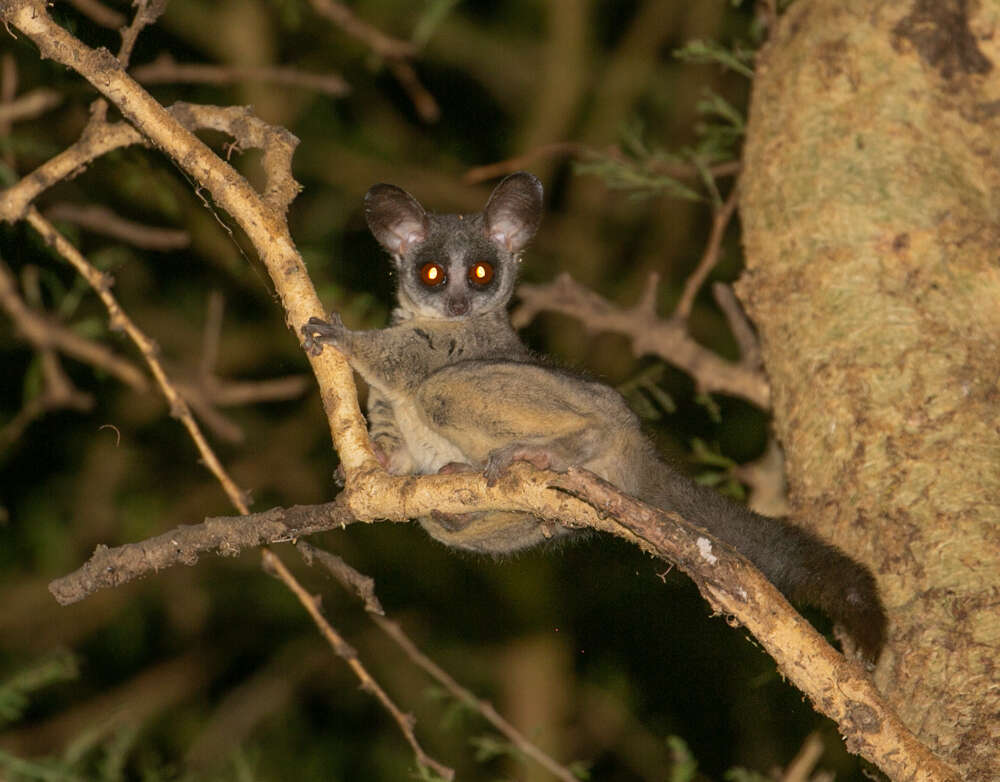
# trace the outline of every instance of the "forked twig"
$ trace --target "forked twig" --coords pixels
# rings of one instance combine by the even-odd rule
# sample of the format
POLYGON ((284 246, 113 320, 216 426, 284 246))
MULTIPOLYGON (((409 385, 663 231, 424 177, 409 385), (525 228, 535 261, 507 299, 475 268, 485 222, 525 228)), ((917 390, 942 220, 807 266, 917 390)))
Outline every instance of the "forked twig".
POLYGON ((309 565, 315 558, 345 587, 356 592, 363 602, 373 622, 418 666, 466 706, 479 713, 502 734, 523 754, 533 760, 557 778, 566 782, 579 782, 579 778, 552 758, 528 739, 510 723, 487 701, 481 699, 464 687, 420 650, 395 621, 386 618, 374 590, 374 580, 360 573, 338 557, 301 540, 296 546, 309 565))
POLYGON ((432 770, 446 780, 454 779, 454 770, 436 761, 424 751, 417 740, 413 729, 415 721, 412 715, 402 712, 361 663, 356 652, 331 625, 320 610, 318 598, 309 594, 276 555, 266 548, 262 552, 264 570, 284 583, 300 602, 310 615, 321 633, 336 654, 345 660, 360 682, 362 689, 374 695, 393 718, 413 750, 418 764, 432 770))

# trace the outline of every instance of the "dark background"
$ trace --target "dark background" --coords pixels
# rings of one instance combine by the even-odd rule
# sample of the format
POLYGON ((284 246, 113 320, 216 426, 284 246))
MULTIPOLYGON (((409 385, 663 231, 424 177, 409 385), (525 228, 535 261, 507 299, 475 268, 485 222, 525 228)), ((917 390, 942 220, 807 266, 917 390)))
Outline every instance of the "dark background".
MULTIPOLYGON (((89 366, 67 358, 61 364, 77 386, 95 397, 90 412, 57 410, 37 419, 0 453, 0 671, 0 712, 17 678, 48 662, 53 675, 0 725, 0 765, 12 779, 406 779, 413 773, 413 756, 392 721, 330 652, 291 593, 261 570, 258 553, 204 560, 60 609, 46 591, 47 581, 80 565, 97 544, 119 545, 233 510, 157 392, 138 394, 89 366)), ((745 114, 749 80, 718 65, 680 62, 673 52, 695 38, 731 47, 757 45, 760 31, 750 3, 691 2, 358 2, 352 10, 387 34, 406 39, 443 11, 414 67, 440 108, 440 119, 430 124, 371 50, 315 14, 307 2, 174 0, 159 23, 142 34, 131 62, 140 66, 165 51, 181 62, 276 65, 343 74, 353 92, 340 99, 293 87, 161 85, 150 89, 161 100, 244 105, 300 138, 294 173, 305 189, 291 207, 290 224, 325 304, 356 328, 382 325, 392 303, 389 263, 364 226, 360 199, 371 184, 384 180, 403 186, 434 211, 476 211, 494 183, 466 184, 468 170, 562 140, 634 152, 641 173, 664 151, 705 150, 714 118, 698 111, 709 89, 745 114)), ((450 552, 412 525, 354 526, 313 539, 374 578, 383 605, 428 654, 563 762, 584 761, 595 780, 671 779, 669 735, 681 736, 709 779, 738 764, 762 773, 788 763, 811 731, 820 731, 827 748, 821 764, 842 779, 862 778, 831 723, 816 715, 743 631, 715 617, 686 577, 620 541, 600 536, 499 561, 450 552)), ((136 147, 113 152, 44 195, 40 209, 65 201, 101 204, 134 221, 189 230, 188 250, 152 253, 58 222, 92 262, 113 274, 118 300, 160 348, 172 376, 192 379, 199 369, 210 294, 220 293, 225 305, 217 376, 245 381, 308 373, 308 366, 249 245, 224 214, 204 204, 180 171, 157 152, 136 147)), ((667 316, 703 249, 712 215, 709 202, 673 198, 649 179, 618 188, 624 168, 579 169, 562 156, 539 156, 529 167, 545 182, 548 214, 524 261, 524 280, 544 283, 563 270, 620 305, 633 304, 651 270, 661 272, 660 313, 667 316)), ((696 437, 724 464, 752 461, 767 444, 766 414, 735 398, 698 398, 688 377, 650 357, 635 359, 622 336, 585 334, 578 320, 547 314, 523 332, 531 346, 617 386, 652 371, 677 407, 667 411, 648 393, 635 400, 662 449, 683 468, 738 495, 740 488, 724 469, 694 455, 696 437)), ((424 748, 466 779, 546 779, 543 771, 505 755, 477 760, 477 748, 501 741, 480 717, 458 708, 372 626, 355 600, 284 547, 277 548, 390 694, 415 717, 424 748)), ((242 437, 234 442, 208 430, 213 446, 240 486, 253 488, 254 509, 329 500, 336 463, 315 386, 281 401, 223 409, 242 437)), ((0 48, 17 66, 20 91, 54 86, 66 99, 46 116, 16 124, 1 141, 3 186, 11 184, 78 138, 95 94, 78 76, 38 56, 33 44, 3 34, 0 48)), ((0 227, 0 257, 18 275, 38 273, 38 307, 138 362, 137 353, 121 334, 110 333, 102 305, 24 224, 0 227)), ((40 387, 39 359, 5 317, 0 333, 3 367, 0 421, 9 422, 40 387)), ((697 340, 733 359, 735 344, 706 288, 690 321, 697 340)), ((60 3, 52 13, 87 44, 118 50, 118 35, 60 3)), ((732 281, 740 270, 738 226, 732 226, 712 280, 732 281)), ((253 180, 255 154, 231 158, 253 180)), ((204 135, 219 151, 225 140, 204 135)))

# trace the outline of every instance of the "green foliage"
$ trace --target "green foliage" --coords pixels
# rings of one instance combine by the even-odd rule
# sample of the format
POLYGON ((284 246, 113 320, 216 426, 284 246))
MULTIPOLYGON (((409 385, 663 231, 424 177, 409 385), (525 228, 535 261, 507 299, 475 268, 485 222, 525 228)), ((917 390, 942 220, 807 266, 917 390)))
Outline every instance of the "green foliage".
POLYGON ((699 438, 693 438, 692 443, 692 461, 699 466, 711 468, 700 473, 695 477, 698 483, 716 488, 720 492, 742 502, 746 499, 746 492, 742 484, 733 476, 731 471, 737 466, 736 462, 719 451, 718 446, 710 447, 706 442, 699 438))
POLYGON ((424 48, 445 19, 459 3, 461 0, 427 0, 425 9, 415 22, 411 40, 418 49, 424 48))
POLYGON ((752 65, 755 53, 753 49, 745 49, 741 47, 728 48, 714 41, 695 39, 674 52, 675 57, 685 62, 702 64, 707 63, 716 63, 752 79, 753 75, 752 65))
POLYGON ((723 778, 729 782, 773 782, 772 778, 756 772, 739 767, 727 771, 723 778))
POLYGON ((632 378, 619 385, 617 389, 627 400, 634 411, 644 420, 653 421, 661 420, 664 413, 669 414, 675 413, 677 409, 676 401, 659 384, 663 378, 666 367, 662 364, 656 364, 643 370, 632 378))
POLYGON ((669 782, 690 782, 694 779, 697 772, 698 764, 689 749, 685 741, 680 736, 672 735, 667 737, 667 743, 669 747, 672 759, 669 782))
POLYGON ((631 199, 638 199, 664 195, 684 200, 701 201, 704 197, 671 173, 684 167, 687 162, 685 157, 648 144, 644 141, 642 123, 636 119, 621 130, 621 155, 609 153, 593 153, 586 159, 574 163, 575 174, 599 176, 609 188, 626 191, 631 199))
POLYGON ((9 677, 0 683, 0 728, 21 718, 30 701, 29 696, 42 689, 56 683, 75 679, 79 673, 77 658, 68 651, 61 651, 35 661, 9 677))

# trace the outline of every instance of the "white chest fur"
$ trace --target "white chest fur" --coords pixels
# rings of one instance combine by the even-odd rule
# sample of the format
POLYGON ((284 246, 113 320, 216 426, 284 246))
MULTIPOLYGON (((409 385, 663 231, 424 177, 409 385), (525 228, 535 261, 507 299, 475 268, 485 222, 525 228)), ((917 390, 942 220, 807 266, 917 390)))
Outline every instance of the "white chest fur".
POLYGON ((443 466, 451 462, 465 463, 469 460, 462 451, 427 425, 426 420, 416 406, 407 402, 394 402, 393 409, 397 425, 413 461, 414 472, 420 474, 434 474, 443 466))

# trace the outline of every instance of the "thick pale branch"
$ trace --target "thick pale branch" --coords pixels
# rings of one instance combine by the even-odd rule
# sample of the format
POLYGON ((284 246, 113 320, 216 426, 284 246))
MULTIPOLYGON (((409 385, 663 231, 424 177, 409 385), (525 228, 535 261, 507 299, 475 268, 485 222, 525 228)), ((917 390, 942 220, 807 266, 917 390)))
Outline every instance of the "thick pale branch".
POLYGON ((273 511, 244 518, 214 519, 209 524, 183 528, 130 548, 99 550, 83 569, 52 584, 52 590, 79 600, 91 589, 118 583, 106 568, 128 563, 132 577, 179 562, 191 563, 198 552, 210 549, 233 553, 232 530, 239 530, 241 546, 292 538, 341 526, 356 518, 363 521, 382 519, 401 521, 430 513, 433 508, 449 514, 489 509, 524 511, 574 527, 587 526, 623 537, 662 559, 675 563, 690 575, 716 610, 743 624, 775 659, 786 678, 809 696, 818 710, 836 720, 851 749, 875 763, 893 777, 927 782, 959 779, 914 738, 885 704, 861 666, 838 653, 791 607, 780 593, 743 557, 676 515, 644 505, 587 472, 573 469, 564 475, 536 471, 518 462, 491 488, 482 477, 463 475, 393 477, 380 470, 357 474, 346 492, 332 506, 273 511), (189 536, 179 542, 178 533, 189 536))
POLYGON ((658 556, 676 562, 693 580, 716 610, 742 623, 771 655, 792 684, 810 697, 815 708, 836 721, 849 749, 876 764, 892 778, 920 782, 959 782, 957 773, 936 757, 914 736, 882 698, 871 679, 858 664, 840 655, 797 613, 759 571, 732 549, 675 516, 639 503, 590 473, 571 470, 569 474, 553 484, 582 498, 613 524, 619 525, 641 541, 640 545, 658 556))
MULTIPOLYGON (((2 19, 28 36, 44 55, 77 71, 110 100, 142 134, 168 155, 233 217, 259 252, 283 304, 289 325, 297 335, 299 326, 313 316, 322 314, 322 307, 301 258, 291 241, 282 207, 293 195, 287 181, 273 180, 267 198, 261 197, 249 183, 194 135, 126 73, 117 59, 105 50, 90 49, 49 18, 45 4, 39 0, 7 0, 0 5, 2 19)), ((333 439, 346 469, 376 466, 356 398, 350 366, 334 351, 324 351, 322 355, 309 357, 321 388, 333 439)), ((290 134, 278 145, 278 130, 269 142, 288 149, 290 134)), ((26 203, 14 215, 14 220, 25 212, 26 203)), ((6 208, 2 217, 12 219, 6 208)))

